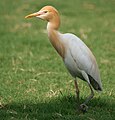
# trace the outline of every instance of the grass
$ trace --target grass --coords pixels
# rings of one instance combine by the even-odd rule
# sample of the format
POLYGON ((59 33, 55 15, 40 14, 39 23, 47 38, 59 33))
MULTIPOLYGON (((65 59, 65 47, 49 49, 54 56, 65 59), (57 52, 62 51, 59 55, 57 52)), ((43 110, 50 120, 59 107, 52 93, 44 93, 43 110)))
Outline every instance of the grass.
MULTIPOLYGON (((32 0, 24 1, 20 0, 16 1, 5 0, 0 2, 0 24, 1 22, 0 29, 0 120, 77 120, 75 119, 84 120, 115 120, 115 79, 114 81, 115 73, 115 30, 115 0, 98 0, 94 1, 90 0, 75 0, 71 1, 67 0, 67 2, 56 0, 55 1, 49 0, 42 1, 38 0, 32 0), (48 40, 47 34, 45 34, 46 22, 34 19, 25 20, 23 17, 29 13, 39 10, 42 6, 47 5, 52 5, 58 9, 61 14, 62 24, 60 29, 63 33, 68 32, 74 33, 84 41, 88 46, 92 50, 96 57, 99 65, 103 86, 104 89, 102 93, 95 92, 95 96, 89 104, 89 111, 84 114, 79 114, 76 109, 76 104, 75 91, 74 86, 73 79, 65 68, 62 61, 51 46, 48 40)), ((89 90, 86 83, 80 80, 79 81, 79 87, 81 92, 80 96, 80 100, 82 103, 90 91, 89 90)))

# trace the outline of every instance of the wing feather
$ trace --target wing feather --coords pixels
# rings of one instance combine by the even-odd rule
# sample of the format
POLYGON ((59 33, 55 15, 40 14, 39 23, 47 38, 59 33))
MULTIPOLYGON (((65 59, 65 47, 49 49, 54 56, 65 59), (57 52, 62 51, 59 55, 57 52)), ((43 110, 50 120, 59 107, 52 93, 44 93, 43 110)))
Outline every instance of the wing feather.
MULTIPOLYGON (((80 70, 84 70, 90 77, 91 82, 93 82, 93 81, 98 83, 99 87, 100 87, 100 91, 102 89, 101 78, 100 80, 100 75, 98 67, 96 60, 94 56, 90 50, 84 43, 82 40, 81 40, 76 36, 72 34, 66 33, 68 34, 63 34, 63 39, 67 47, 66 46, 67 51, 71 52, 73 59, 75 59, 76 62, 80 70)), ((99 89, 99 88, 95 88, 95 89, 99 89)), ((94 87, 96 86, 91 85, 94 87)))

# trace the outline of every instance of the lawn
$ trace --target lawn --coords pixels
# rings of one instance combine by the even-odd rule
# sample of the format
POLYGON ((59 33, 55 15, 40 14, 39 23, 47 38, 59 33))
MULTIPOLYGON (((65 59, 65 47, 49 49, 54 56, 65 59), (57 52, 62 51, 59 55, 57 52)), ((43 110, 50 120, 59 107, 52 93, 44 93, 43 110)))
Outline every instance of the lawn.
MULTIPOLYGON (((65 1, 57 0, 11 0, 5 0, 0 2, 0 120, 77 120, 115 120, 115 0, 69 0, 65 1), (46 32, 46 22, 39 20, 35 19, 25 19, 24 16, 30 13, 35 12, 45 5, 52 5, 58 9, 60 13, 62 22, 61 23, 60 31, 63 33, 70 32, 75 34, 83 40, 92 51, 96 57, 100 70, 103 87, 103 92, 99 93, 95 91, 95 96, 88 104, 89 108, 88 112, 84 114, 78 112, 76 106, 77 106, 73 79, 66 69, 61 59, 49 42, 46 32)), ((81 104, 90 92, 87 84, 79 79, 80 97, 81 104)))

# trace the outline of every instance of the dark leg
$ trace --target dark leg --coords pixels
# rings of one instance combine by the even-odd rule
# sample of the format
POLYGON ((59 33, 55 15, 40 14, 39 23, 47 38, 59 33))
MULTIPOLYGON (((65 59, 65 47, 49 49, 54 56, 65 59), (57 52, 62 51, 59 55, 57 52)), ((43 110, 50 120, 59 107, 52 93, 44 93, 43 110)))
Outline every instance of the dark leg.
POLYGON ((94 94, 93 90, 90 83, 88 75, 83 71, 82 70, 82 74, 84 78, 87 82, 90 88, 91 92, 91 93, 87 98, 84 103, 80 105, 80 109, 84 112, 86 112, 88 108, 88 106, 86 104, 93 98, 94 94))
POLYGON ((77 101, 79 105, 79 88, 78 87, 77 80, 74 80, 76 91, 77 101))
POLYGON ((80 106, 80 111, 81 109, 84 114, 88 109, 88 106, 86 104, 93 98, 94 94, 94 93, 90 84, 88 84, 90 88, 91 92, 91 93, 87 98, 84 103, 83 102, 80 106))
POLYGON ((87 98, 83 104, 87 104, 88 102, 89 101, 93 98, 94 94, 93 90, 90 84, 88 84, 90 88, 91 92, 91 93, 87 98))

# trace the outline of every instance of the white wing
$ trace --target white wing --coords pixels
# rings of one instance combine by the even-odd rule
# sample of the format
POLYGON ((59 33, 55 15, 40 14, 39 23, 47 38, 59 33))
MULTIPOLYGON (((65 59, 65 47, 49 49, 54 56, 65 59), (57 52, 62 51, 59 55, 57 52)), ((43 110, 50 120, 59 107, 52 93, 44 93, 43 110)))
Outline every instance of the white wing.
MULTIPOLYGON (((72 34, 67 33, 67 34, 60 35, 62 36, 63 43, 64 42, 67 53, 65 57, 65 61, 66 61, 67 68, 70 68, 69 71, 74 73, 77 72, 79 72, 79 70, 82 70, 86 72, 90 78, 90 81, 92 85, 95 89, 100 89, 101 91, 102 87, 101 81, 100 76, 100 75, 98 67, 96 60, 94 56, 88 47, 76 36, 72 34), (99 88, 95 88, 98 87, 94 85, 97 83, 99 88), (76 69, 74 68, 77 67, 76 69), (76 67, 75 65, 76 63, 76 67)), ((79 75, 78 76, 79 78, 79 75)))

